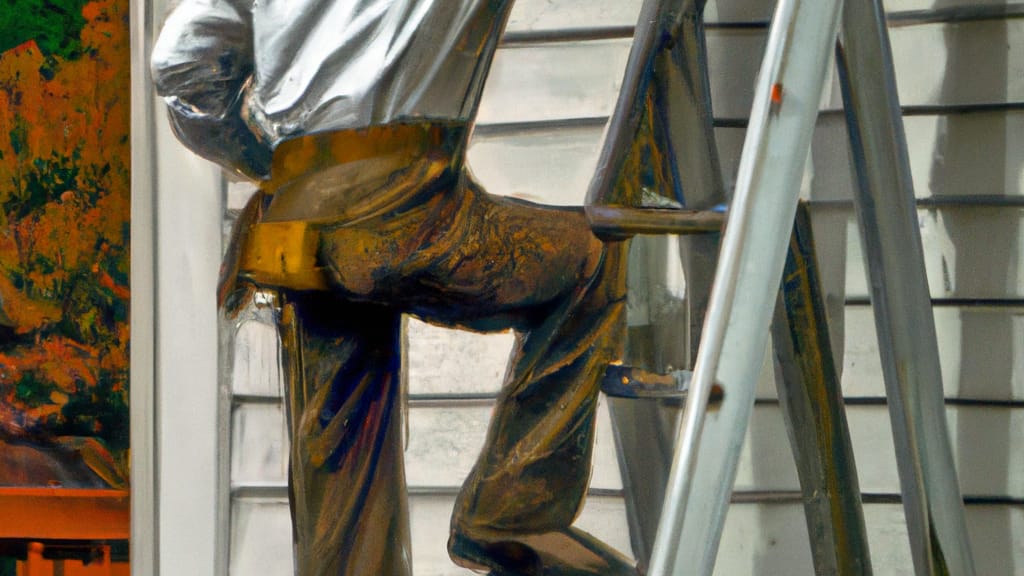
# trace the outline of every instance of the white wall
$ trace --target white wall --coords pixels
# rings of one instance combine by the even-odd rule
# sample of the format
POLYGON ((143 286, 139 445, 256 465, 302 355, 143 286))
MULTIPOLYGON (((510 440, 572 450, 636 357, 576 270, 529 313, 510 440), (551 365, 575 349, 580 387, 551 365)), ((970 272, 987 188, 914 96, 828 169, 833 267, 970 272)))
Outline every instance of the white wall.
POLYGON ((133 250, 148 251, 137 259, 133 251, 133 289, 137 275, 145 275, 139 286, 152 292, 133 292, 133 459, 151 467, 153 478, 133 473, 133 537, 141 541, 133 546, 132 573, 143 576, 213 573, 220 535, 218 527, 218 340, 215 290, 220 258, 220 227, 222 223, 222 179, 219 169, 185 150, 172 135, 162 103, 155 98, 148 80, 147 54, 153 39, 146 31, 158 28, 168 4, 162 0, 133 4, 134 61, 133 136, 146 143, 133 144, 133 176, 138 170, 138 180, 133 181, 133 250), (152 445, 146 445, 146 434, 156 435, 152 445), (155 503, 150 510, 150 493, 155 494, 155 503), (138 330, 136 322, 145 323, 152 322, 138 330), (148 519, 149 526, 138 526, 148 519))

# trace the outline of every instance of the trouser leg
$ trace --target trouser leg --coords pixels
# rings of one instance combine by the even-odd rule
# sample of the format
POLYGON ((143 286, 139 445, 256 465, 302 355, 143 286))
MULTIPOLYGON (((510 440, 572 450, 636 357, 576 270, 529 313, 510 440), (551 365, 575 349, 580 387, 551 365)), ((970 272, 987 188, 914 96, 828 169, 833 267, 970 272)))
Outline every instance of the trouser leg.
POLYGON ((401 576, 411 574, 408 517, 401 433, 400 318, 395 311, 367 304, 353 305, 326 294, 285 293, 280 321, 291 440, 289 485, 298 576, 401 576))
POLYGON ((481 457, 459 496, 452 522, 451 553, 458 563, 475 568, 490 568, 506 574, 636 574, 630 563, 592 537, 570 527, 582 504, 589 479, 599 381, 609 361, 619 359, 625 309, 624 244, 603 244, 593 237, 582 211, 547 208, 489 196, 465 181, 456 188, 417 206, 371 221, 325 229, 320 251, 334 287, 348 298, 374 302, 400 302, 404 309, 435 322, 487 330, 516 327, 518 340, 508 379, 500 396, 481 457))
POLYGON ((612 295, 603 277, 608 268, 615 268, 618 254, 609 250, 601 269, 588 285, 568 294, 538 327, 519 333, 509 376, 499 396, 484 449, 459 498, 456 523, 471 528, 477 526, 506 531, 537 531, 567 527, 577 514, 586 489, 589 476, 596 405, 600 378, 609 362, 621 356, 613 334, 622 328, 625 301, 612 295))
MULTIPOLYGON (((594 241, 573 245, 570 237, 593 238, 583 216, 538 209, 528 217, 534 243, 547 248, 531 255, 520 251, 516 269, 535 273, 537 277, 510 278, 506 281, 545 285, 565 269, 544 262, 575 260, 585 273, 578 275, 556 299, 542 307, 543 313, 534 323, 519 330, 509 372, 498 399, 481 455, 459 494, 453 515, 450 548, 454 560, 467 566, 491 568, 499 574, 615 575, 636 573, 631 563, 602 543, 571 526, 581 508, 589 482, 600 380, 609 362, 621 359, 625 318, 625 243, 602 244, 594 241)), ((494 251, 494 261, 503 250, 475 244, 484 254, 494 251)), ((496 218, 487 218, 487 225, 494 229, 496 218)))
POLYGON ((530 331, 519 334, 509 377, 499 397, 482 454, 459 495, 453 516, 450 552, 464 566, 492 568, 499 574, 615 575, 636 573, 631 563, 589 535, 570 527, 581 508, 589 480, 599 382, 609 362, 620 357, 621 330, 626 310, 620 275, 621 246, 611 245, 605 252, 601 268, 591 282, 568 296, 545 322, 530 331))

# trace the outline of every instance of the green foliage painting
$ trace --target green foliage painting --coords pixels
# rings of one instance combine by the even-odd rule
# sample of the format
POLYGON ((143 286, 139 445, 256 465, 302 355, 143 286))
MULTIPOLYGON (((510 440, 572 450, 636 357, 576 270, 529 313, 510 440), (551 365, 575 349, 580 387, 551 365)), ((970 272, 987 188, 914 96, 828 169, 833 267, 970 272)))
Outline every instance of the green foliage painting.
POLYGON ((81 485, 97 487, 124 487, 128 451, 129 235, 129 60, 128 3, 120 0, 0 0, 0 485, 81 485), (21 460, 37 458, 20 473, 8 461, 15 448, 21 460))

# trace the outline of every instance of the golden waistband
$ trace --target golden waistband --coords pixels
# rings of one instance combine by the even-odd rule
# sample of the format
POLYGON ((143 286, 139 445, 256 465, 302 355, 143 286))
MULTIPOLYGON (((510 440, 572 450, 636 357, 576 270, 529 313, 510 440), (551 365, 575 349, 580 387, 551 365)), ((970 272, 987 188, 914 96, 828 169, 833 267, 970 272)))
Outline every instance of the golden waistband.
POLYGON ((233 273, 261 285, 301 290, 327 290, 326 276, 317 259, 320 226, 327 222, 355 221, 399 207, 444 173, 454 173, 461 160, 467 133, 465 124, 419 122, 319 133, 285 141, 278 146, 273 157, 271 180, 261 186, 262 192, 275 198, 269 206, 252 210, 248 221, 236 223, 240 229, 228 256, 233 262, 233 273), (342 202, 343 206, 326 206, 322 212, 303 214, 303 207, 326 198, 342 202), (350 181, 334 182, 335 176, 347 177, 346 166, 365 160, 381 160, 373 164, 378 170, 364 166, 352 167, 355 173, 350 181))
POLYGON ((307 174, 341 164, 376 158, 391 157, 404 157, 410 160, 420 159, 425 155, 437 156, 442 154, 453 163, 459 159, 464 148, 467 134, 467 124, 461 123, 423 122, 400 123, 356 129, 318 133, 287 140, 278 145, 272 159, 271 179, 263 185, 264 189, 271 192, 290 181, 307 174))
POLYGON ((325 271, 317 262, 318 231, 305 222, 292 221, 288 222, 267 222, 254 225, 249 231, 247 240, 241 248, 239 269, 242 275, 249 280, 264 286, 284 287, 296 290, 326 290, 328 286, 325 271))

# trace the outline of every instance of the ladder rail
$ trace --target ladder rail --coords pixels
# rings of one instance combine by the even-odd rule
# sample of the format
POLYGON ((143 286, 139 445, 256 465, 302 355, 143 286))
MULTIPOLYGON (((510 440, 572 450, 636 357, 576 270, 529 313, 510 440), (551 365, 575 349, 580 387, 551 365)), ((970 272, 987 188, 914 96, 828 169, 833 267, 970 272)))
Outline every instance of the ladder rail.
POLYGON ((690 391, 687 401, 649 573, 653 576, 687 573, 711 574, 736 473, 737 462, 753 407, 755 384, 764 354, 797 202, 800 179, 810 145, 829 56, 837 34, 842 0, 779 0, 757 84, 736 185, 690 391), (722 404, 713 414, 706 413, 711 386, 718 384, 726 390, 722 404))
MULTIPOLYGON (((638 16, 633 44, 614 112, 609 122, 596 173, 588 191, 586 211, 594 233, 603 238, 627 237, 633 234, 678 234, 635 239, 633 248, 642 253, 675 253, 682 265, 685 279, 685 313, 666 312, 648 317, 649 325, 630 331, 626 361, 659 371, 669 370, 669 365, 691 367, 711 285, 724 213, 712 210, 726 200, 713 123, 703 24, 704 0, 645 0, 638 16), (679 202, 689 210, 644 208, 644 193, 637 194, 637 184, 642 181, 653 190, 643 190, 679 202), (639 165, 645 167, 644 179, 636 173, 639 165), (681 332, 678 327, 680 319, 686 324, 681 332)), ((613 400, 610 406, 624 488, 632 548, 640 567, 646 567, 652 550, 672 458, 680 405, 658 402, 613 400)), ((631 290, 641 290, 664 277, 664 265, 649 267, 635 261, 630 270, 631 290)))
MULTIPOLYGON (((871 282, 904 503, 917 574, 974 574, 960 494, 946 429, 934 325, 926 282, 892 62, 881 1, 847 3, 782 0, 778 3, 759 78, 732 205, 676 451, 649 570, 649 574, 712 573, 740 453, 752 411, 756 378, 764 352, 797 194, 830 55, 842 19, 845 43, 837 55, 859 189, 856 200, 871 282), (711 388, 726 389, 725 398, 713 414, 706 412, 711 388), (883 251, 883 245, 910 246, 910 254, 883 251), (893 323, 893 310, 908 310, 904 323, 893 323)), ((626 237, 638 232, 703 232, 717 225, 713 212, 681 212, 669 218, 616 197, 617 178, 643 114, 647 92, 670 94, 675 86, 661 76, 676 69, 659 64, 654 34, 666 26, 697 25, 697 12, 675 12, 664 3, 647 0, 638 27, 639 49, 632 51, 627 76, 588 197, 588 213, 595 228, 609 237, 626 237)), ((832 534, 812 543, 817 567, 834 566, 843 573, 871 573, 858 494, 833 495, 832 513, 807 498, 808 486, 804 486, 809 523, 858 521, 859 534, 832 534)), ((831 488, 856 490, 856 479, 837 478, 836 473, 854 473, 850 446, 817 446, 839 452, 802 456, 809 445, 789 421, 798 462, 806 465, 800 481, 826 480, 831 488), (823 467, 818 457, 838 459, 823 467)), ((710 106, 693 108, 700 84, 682 82, 691 130, 668 134, 670 140, 692 146, 703 139, 691 127, 702 124, 693 112, 710 116, 710 106)), ((685 173, 715 179, 716 162, 699 163, 685 173)), ((689 201, 678 172, 663 183, 689 201)), ((786 392, 802 403, 799 389, 784 381, 786 392)), ((701 187, 688 187, 698 192, 694 207, 702 207, 701 187)), ((700 36, 699 28, 683 32, 691 40, 700 36)), ((704 2, 685 2, 679 6, 702 7, 704 2)), ((786 332, 777 315, 775 332, 786 332)), ((830 407, 842 411, 841 398, 830 407)))
POLYGON ((917 575, 941 574, 974 575, 974 566, 966 529, 963 504, 949 440, 937 340, 917 218, 914 193, 882 0, 866 0, 846 3, 843 18, 842 42, 837 57, 857 184, 854 189, 856 210, 865 254, 898 467, 913 561, 917 575))
POLYGON ((873 571, 852 442, 847 421, 837 362, 833 354, 824 300, 825 296, 818 272, 818 265, 809 209, 806 203, 800 202, 785 268, 783 286, 772 323, 772 338, 775 357, 775 381, 781 410, 799 478, 815 573, 840 576, 870 576, 873 571))

